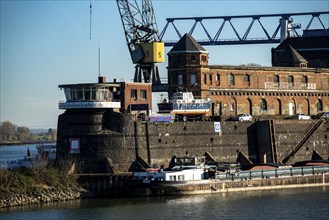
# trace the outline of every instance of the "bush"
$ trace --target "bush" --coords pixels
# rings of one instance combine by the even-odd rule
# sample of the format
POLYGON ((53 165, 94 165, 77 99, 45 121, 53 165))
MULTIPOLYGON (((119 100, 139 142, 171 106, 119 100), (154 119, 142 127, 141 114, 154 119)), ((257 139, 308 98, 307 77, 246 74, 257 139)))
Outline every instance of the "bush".
POLYGON ((52 188, 57 191, 66 189, 71 188, 77 188, 77 182, 74 176, 68 175, 62 172, 55 168, 51 167, 36 167, 34 168, 23 168, 11 170, 0 170, 0 199, 5 199, 13 195, 18 194, 33 194, 34 192, 49 188, 52 188))

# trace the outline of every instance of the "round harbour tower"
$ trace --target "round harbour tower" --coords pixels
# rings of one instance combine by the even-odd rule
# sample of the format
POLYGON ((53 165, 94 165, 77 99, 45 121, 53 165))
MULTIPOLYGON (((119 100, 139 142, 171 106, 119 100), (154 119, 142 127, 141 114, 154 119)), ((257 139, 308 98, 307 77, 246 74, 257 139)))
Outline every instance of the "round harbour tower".
POLYGON ((141 83, 119 82, 115 80, 107 83, 105 77, 99 77, 98 83, 84 83, 59 85, 59 88, 64 91, 66 101, 59 101, 59 108, 66 111, 58 117, 57 154, 57 162, 61 165, 80 173, 109 173, 128 171, 135 158, 133 117, 142 114, 147 114, 151 105, 151 85, 148 83, 141 83))

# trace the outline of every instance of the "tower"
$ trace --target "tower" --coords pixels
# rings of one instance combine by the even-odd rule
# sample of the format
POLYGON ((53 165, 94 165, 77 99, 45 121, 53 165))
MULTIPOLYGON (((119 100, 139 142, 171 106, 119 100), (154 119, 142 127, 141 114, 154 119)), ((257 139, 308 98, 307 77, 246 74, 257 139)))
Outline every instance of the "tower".
POLYGON ((180 90, 188 90, 192 92, 194 96, 201 96, 202 83, 203 73, 209 71, 208 64, 208 52, 189 34, 185 34, 170 51, 168 54, 169 61, 168 68, 169 97, 171 97, 173 92, 180 90))

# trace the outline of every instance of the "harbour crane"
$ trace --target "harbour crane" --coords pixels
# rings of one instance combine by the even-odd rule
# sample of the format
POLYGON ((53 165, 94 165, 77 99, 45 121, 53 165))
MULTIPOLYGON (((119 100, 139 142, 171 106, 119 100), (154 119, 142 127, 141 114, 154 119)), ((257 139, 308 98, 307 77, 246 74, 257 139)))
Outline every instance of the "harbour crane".
POLYGON ((132 62, 136 65, 135 69, 134 82, 142 82, 142 75, 145 83, 161 84, 158 67, 156 63, 164 62, 164 43, 159 41, 158 30, 151 0, 142 0, 141 10, 136 0, 116 0, 125 34, 126 42, 131 56, 132 62))

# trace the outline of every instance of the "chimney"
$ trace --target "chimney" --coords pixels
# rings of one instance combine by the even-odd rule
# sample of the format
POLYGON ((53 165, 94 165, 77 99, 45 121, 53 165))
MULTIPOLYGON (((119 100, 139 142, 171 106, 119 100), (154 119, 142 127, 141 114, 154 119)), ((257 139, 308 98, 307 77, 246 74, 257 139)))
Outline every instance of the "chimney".
POLYGON ((98 83, 105 83, 106 81, 106 77, 104 76, 99 76, 98 79, 98 83))

